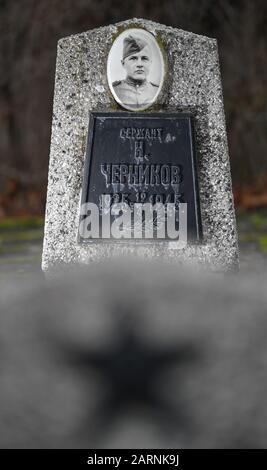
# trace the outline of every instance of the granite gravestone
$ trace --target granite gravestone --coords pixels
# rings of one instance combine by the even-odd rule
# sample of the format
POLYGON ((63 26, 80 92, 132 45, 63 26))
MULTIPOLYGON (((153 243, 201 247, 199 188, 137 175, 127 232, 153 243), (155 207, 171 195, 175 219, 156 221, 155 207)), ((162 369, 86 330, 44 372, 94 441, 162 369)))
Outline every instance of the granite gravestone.
MULTIPOLYGON (((56 78, 43 259, 43 269, 46 270, 61 263, 86 263, 114 255, 135 255, 204 263, 216 270, 232 270, 238 267, 238 253, 235 221, 217 47, 215 40, 140 19, 134 19, 59 40, 56 78), (130 235, 118 239, 111 234, 103 235, 101 226, 106 208, 125 205, 133 212, 139 204, 160 205, 174 207, 175 227, 179 227, 185 203, 187 210, 188 243, 182 248, 167 235, 155 239, 154 230, 159 224, 159 215, 152 211, 153 227, 152 236, 143 238, 143 229, 133 240, 132 218, 130 224, 130 235), (99 209, 100 231, 89 230, 88 205, 93 204, 99 209)), ((118 219, 119 211, 112 211, 111 221, 118 219)))

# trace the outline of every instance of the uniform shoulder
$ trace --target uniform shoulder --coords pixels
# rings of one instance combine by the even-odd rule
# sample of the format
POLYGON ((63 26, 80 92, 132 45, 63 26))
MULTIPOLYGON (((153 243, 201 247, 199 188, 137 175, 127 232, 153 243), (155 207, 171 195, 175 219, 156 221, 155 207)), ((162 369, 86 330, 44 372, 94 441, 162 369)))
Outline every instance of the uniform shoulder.
POLYGON ((158 88, 160 86, 152 82, 150 82, 151 85, 158 88))
POLYGON ((114 81, 112 84, 113 87, 115 87, 121 84, 122 82, 122 80, 116 80, 118 81, 114 81))

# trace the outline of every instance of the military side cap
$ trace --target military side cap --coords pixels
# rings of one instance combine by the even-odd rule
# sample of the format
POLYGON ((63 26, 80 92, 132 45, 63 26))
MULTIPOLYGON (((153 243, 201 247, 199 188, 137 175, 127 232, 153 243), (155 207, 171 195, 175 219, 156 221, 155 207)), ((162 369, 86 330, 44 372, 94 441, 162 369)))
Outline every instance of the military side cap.
POLYGON ((127 57, 135 53, 136 53, 140 52, 143 48, 147 46, 147 42, 144 40, 140 38, 130 35, 126 37, 125 36, 123 43, 123 60, 127 57))

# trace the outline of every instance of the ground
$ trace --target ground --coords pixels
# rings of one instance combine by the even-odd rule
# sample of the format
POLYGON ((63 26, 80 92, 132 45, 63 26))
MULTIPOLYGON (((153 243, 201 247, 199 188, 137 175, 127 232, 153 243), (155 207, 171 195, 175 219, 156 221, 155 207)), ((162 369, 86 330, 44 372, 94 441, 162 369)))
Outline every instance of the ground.
POLYGON ((180 448, 266 448, 267 422, 267 373, 266 318, 267 210, 243 212, 238 214, 241 272, 239 276, 217 276, 179 268, 175 266, 133 262, 130 270, 127 262, 100 264, 92 269, 68 272, 50 282, 44 282, 40 267, 43 235, 43 218, 1 220, 0 229, 0 347, 2 360, 0 370, 0 448, 180 448))

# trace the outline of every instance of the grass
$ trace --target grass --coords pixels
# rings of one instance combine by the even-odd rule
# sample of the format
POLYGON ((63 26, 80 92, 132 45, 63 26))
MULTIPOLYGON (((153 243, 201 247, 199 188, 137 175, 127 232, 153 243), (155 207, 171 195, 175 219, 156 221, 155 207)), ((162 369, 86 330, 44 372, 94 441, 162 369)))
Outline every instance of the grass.
POLYGON ((42 247, 44 219, 41 217, 19 217, 17 218, 8 218, 0 220, 0 265, 20 265, 24 263, 32 264, 40 261, 42 247))
POLYGON ((8 231, 6 230, 2 233, 0 228, 0 246, 1 248, 1 243, 8 243, 23 242, 27 242, 39 240, 41 241, 43 237, 43 230, 38 228, 34 230, 32 230, 34 229, 14 231, 16 230, 8 231))
POLYGON ((38 229, 36 228, 42 229, 44 225, 44 218, 42 217, 12 217, 8 218, 0 219, 0 232, 4 231, 13 230, 38 229))
POLYGON ((260 249, 262 253, 267 254, 267 235, 263 236, 259 236, 259 241, 260 249))
POLYGON ((241 243, 241 249, 246 249, 246 243, 254 243, 257 247, 257 251, 263 254, 267 254, 267 209, 262 209, 258 211, 242 211, 237 214, 237 221, 239 240, 241 243))

